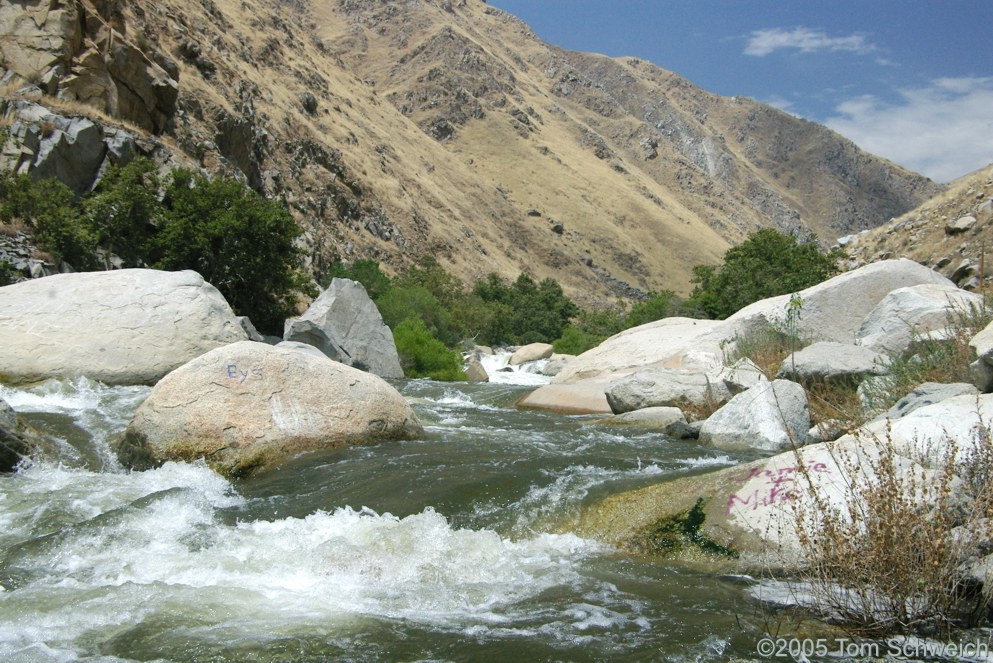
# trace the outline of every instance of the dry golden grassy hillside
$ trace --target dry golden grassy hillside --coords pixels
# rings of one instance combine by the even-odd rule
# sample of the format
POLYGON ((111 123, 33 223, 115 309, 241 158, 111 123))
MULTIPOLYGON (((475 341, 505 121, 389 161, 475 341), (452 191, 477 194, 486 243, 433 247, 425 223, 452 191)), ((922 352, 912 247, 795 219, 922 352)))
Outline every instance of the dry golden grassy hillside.
POLYGON ((589 300, 633 296, 653 288, 688 292, 692 265, 718 262, 726 249, 756 228, 771 226, 798 233, 815 232, 823 242, 879 224, 942 191, 938 184, 865 153, 827 129, 747 99, 717 97, 646 61, 563 51, 538 39, 523 22, 479 0, 165 0, 153 3, 119 0, 112 11, 93 0, 58 0, 108 17, 122 36, 178 79, 178 98, 164 138, 206 170, 240 176, 266 195, 285 197, 302 227, 318 278, 332 261, 374 258, 391 272, 429 253, 469 282, 493 270, 511 278, 520 272, 558 279, 570 294, 589 300))

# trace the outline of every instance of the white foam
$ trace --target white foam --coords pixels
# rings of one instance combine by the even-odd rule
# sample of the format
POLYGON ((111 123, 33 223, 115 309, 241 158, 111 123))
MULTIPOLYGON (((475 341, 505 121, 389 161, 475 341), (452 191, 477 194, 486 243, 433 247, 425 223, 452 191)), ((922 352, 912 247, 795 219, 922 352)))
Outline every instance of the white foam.
POLYGON ((485 355, 480 358, 480 362, 488 374, 490 383, 497 384, 536 386, 547 384, 551 381, 551 377, 542 374, 541 370, 546 366, 548 360, 541 360, 520 365, 510 366, 509 361, 512 353, 497 353, 493 355, 485 355))

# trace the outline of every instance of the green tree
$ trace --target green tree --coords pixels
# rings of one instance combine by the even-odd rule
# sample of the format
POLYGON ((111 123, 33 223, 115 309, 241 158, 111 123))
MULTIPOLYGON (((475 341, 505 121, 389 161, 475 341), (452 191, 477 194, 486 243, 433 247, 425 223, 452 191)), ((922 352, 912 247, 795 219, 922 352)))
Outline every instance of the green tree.
POLYGON ((550 277, 536 284, 532 278, 523 273, 510 285, 499 276, 491 273, 475 285, 473 291, 482 301, 499 312, 490 319, 487 326, 482 331, 483 342, 491 344, 522 344, 536 342, 551 342, 560 337, 572 317, 579 313, 579 309, 564 294, 559 284, 550 277))
POLYGON ((356 281, 362 284, 371 299, 376 300, 385 294, 392 286, 391 280, 381 269, 378 262, 370 259, 361 259, 355 261, 347 267, 340 261, 333 263, 326 278, 325 287, 329 286, 332 278, 345 278, 356 281))
POLYGON ((211 179, 183 170, 175 170, 166 192, 164 222, 154 241, 154 265, 162 270, 194 269, 221 291, 237 312, 249 316, 260 329, 272 332, 281 331, 284 319, 292 314, 295 292, 306 287, 306 281, 299 271, 301 252, 293 243, 300 231, 285 207, 260 195, 235 180, 211 179))
POLYGON ((394 339, 405 375, 412 378, 426 377, 441 381, 458 381, 467 379, 462 369, 462 359, 459 353, 449 349, 439 340, 435 338, 420 318, 407 318, 393 329, 394 339))
POLYGON ((95 191, 82 202, 83 214, 88 226, 93 231, 100 246, 107 251, 120 257, 127 267, 141 266, 149 250, 147 244, 160 223, 164 210, 159 198, 161 183, 157 173, 157 166, 148 158, 139 158, 122 167, 111 167, 100 181, 95 191))
POLYGON ((781 233, 774 229, 767 228, 752 233, 743 243, 728 250, 720 267, 695 266, 693 280, 695 287, 687 303, 700 309, 709 317, 723 319, 751 303, 769 297, 795 292, 823 281, 836 272, 840 254, 833 252, 825 253, 820 250, 813 237, 800 243, 794 236, 781 233))
POLYGON ((82 216, 72 192, 63 184, 55 178, 36 181, 28 174, 0 173, 0 220, 8 223, 20 221, 30 228, 35 242, 41 249, 50 253, 56 261, 62 260, 70 264, 74 269, 82 271, 98 268, 95 235, 82 216))
POLYGON ((675 315, 681 313, 681 303, 679 298, 672 290, 661 290, 663 291, 649 293, 648 299, 634 303, 623 321, 623 328, 627 329, 675 315))

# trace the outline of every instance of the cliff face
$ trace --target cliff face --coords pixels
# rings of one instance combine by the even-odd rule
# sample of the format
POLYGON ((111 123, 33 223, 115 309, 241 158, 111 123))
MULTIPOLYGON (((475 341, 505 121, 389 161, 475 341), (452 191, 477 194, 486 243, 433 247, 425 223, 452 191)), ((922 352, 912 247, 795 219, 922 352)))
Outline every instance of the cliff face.
POLYGON ((599 299, 665 287, 686 292, 692 265, 717 262, 727 247, 758 227, 814 231, 823 241, 886 222, 942 190, 939 185, 863 152, 836 133, 747 99, 717 97, 648 62, 563 51, 540 41, 523 22, 478 0, 291 0, 167 0, 150 4, 133 0, 0 0, 3 67, 50 93, 104 113, 103 126, 119 117, 151 135, 139 139, 159 161, 191 162, 211 171, 242 177, 257 190, 286 199, 303 228, 317 274, 333 259, 373 258, 395 269, 428 252, 468 281, 494 270, 512 277, 521 271, 557 278, 572 293, 599 299))

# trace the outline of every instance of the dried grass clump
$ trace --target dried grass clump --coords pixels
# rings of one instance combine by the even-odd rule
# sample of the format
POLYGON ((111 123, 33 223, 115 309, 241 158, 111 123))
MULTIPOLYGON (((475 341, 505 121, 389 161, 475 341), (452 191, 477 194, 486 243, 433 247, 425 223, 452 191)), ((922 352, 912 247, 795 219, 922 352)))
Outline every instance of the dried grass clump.
POLYGON ((980 582, 968 573, 973 564, 993 546, 993 454, 989 423, 982 422, 973 429, 973 439, 962 445, 948 437, 912 458, 898 454, 889 433, 882 439, 856 434, 859 446, 847 453, 837 452, 835 459, 846 478, 846 496, 839 505, 807 473, 803 473, 812 500, 793 502, 794 519, 805 564, 794 586, 803 601, 850 633, 861 636, 916 633, 950 635, 955 628, 976 626, 989 619, 992 577, 980 582))

